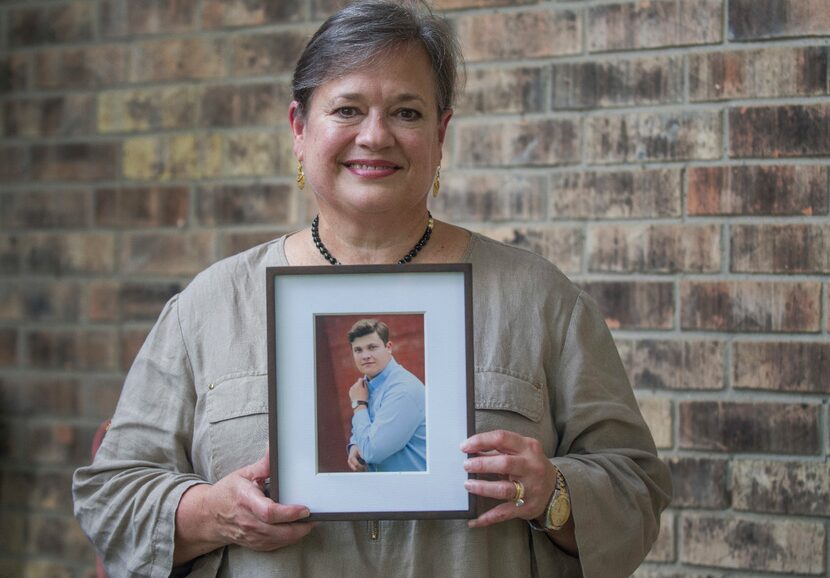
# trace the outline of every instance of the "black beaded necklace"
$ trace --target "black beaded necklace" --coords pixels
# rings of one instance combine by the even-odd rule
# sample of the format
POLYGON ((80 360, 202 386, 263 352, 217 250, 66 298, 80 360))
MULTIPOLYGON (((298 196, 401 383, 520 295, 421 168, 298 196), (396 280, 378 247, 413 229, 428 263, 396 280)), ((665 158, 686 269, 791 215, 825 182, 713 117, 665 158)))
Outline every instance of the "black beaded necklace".
MULTIPOLYGON (((410 263, 430 239, 434 223, 431 213, 428 210, 428 223, 423 235, 411 250, 401 259, 396 263, 401 264, 410 263)), ((319 214, 313 220, 311 226, 311 232, 313 241, 323 257, 332 265, 339 265, 340 263, 335 257, 330 254, 328 250, 322 242, 319 235, 319 214)))

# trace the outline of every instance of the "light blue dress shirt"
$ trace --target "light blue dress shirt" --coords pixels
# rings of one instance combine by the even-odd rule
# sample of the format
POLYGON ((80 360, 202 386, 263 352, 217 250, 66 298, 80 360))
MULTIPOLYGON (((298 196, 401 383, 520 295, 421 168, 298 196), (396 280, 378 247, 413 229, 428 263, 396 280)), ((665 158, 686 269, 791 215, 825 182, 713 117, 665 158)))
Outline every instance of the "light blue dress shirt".
POLYGON ((369 403, 367 410, 355 411, 352 420, 352 434, 349 445, 356 444, 370 471, 426 471, 426 461, 425 386, 418 378, 399 364, 392 358, 384 369, 373 378, 368 379, 369 403))

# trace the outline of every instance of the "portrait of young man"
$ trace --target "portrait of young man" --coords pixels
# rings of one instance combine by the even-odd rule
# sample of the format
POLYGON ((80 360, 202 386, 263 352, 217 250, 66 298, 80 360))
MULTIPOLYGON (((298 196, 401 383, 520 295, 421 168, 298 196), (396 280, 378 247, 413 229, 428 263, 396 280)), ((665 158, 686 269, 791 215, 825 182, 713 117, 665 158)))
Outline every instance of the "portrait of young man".
POLYGON ((384 322, 373 319, 361 319, 352 326, 347 335, 356 369, 362 374, 347 390, 352 409, 352 431, 348 446, 348 466, 354 472, 426 471, 426 438, 425 387, 421 380, 396 361, 388 327, 384 322))

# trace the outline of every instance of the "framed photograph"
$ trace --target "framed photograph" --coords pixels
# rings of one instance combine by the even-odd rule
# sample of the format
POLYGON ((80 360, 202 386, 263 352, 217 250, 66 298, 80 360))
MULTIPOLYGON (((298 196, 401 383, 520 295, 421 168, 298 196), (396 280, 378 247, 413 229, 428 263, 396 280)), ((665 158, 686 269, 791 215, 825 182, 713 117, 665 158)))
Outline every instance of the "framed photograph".
POLYGON ((474 433, 473 347, 471 266, 467 264, 425 265, 398 265, 295 267, 267 267, 269 417, 271 470, 270 495, 276 502, 307 505, 313 520, 453 518, 474 518, 475 498, 464 489, 466 455, 459 450, 461 442, 474 433))

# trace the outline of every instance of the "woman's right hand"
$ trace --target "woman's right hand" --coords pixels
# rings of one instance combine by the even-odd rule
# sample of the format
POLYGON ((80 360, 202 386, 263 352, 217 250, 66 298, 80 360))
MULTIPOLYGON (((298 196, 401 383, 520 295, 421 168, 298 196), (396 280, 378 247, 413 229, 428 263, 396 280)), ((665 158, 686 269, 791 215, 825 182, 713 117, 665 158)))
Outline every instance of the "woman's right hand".
POLYGON ((265 456, 260 460, 229 474, 213 485, 199 484, 191 487, 182 496, 176 515, 176 531, 174 565, 179 565, 201 555, 228 544, 234 544, 259 551, 271 551, 295 543, 309 533, 314 523, 298 521, 309 516, 309 511, 305 506, 279 504, 264 495, 264 481, 269 477, 269 453, 266 449, 265 456))

